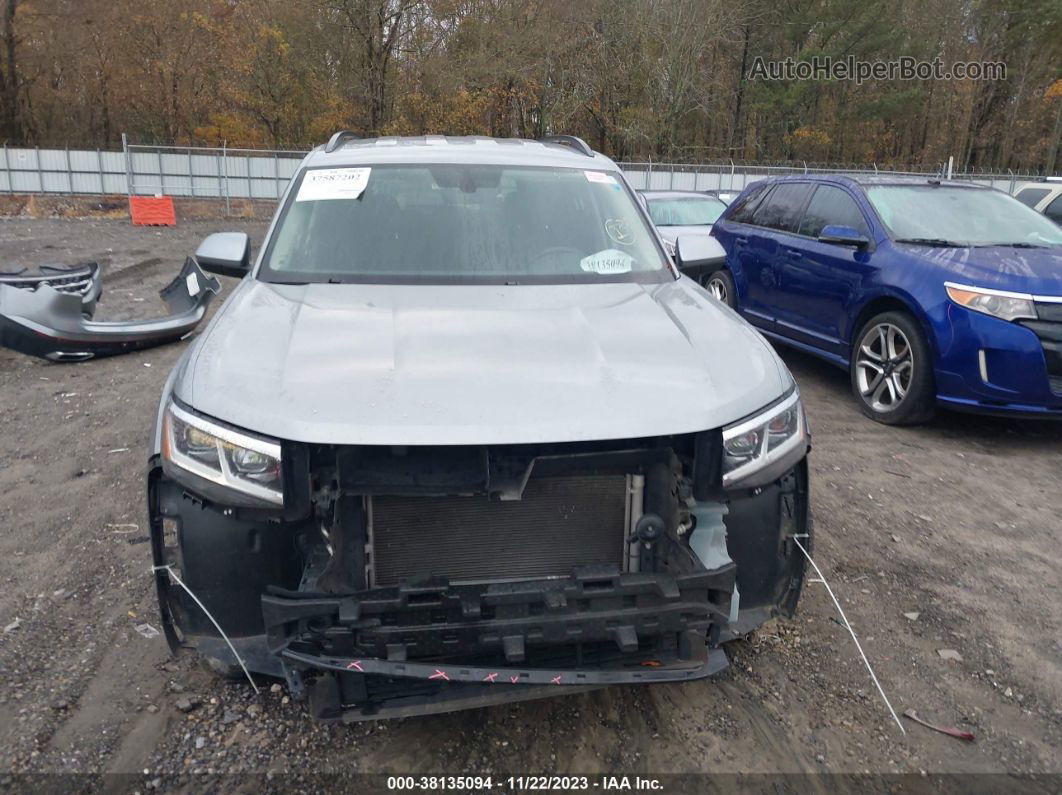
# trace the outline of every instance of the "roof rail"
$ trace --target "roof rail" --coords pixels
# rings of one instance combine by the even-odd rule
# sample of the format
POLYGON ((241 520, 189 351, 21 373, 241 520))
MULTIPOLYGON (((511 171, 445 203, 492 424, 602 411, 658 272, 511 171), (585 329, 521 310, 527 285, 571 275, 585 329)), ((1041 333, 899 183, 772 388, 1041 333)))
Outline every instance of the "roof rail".
POLYGON ((335 133, 329 140, 324 149, 325 153, 332 153, 342 145, 347 139, 356 139, 360 138, 357 134, 349 130, 342 130, 335 133))
POLYGON ((585 141, 576 136, 568 135, 551 135, 537 139, 542 143, 549 143, 561 145, 569 147, 588 157, 594 157, 594 152, 585 141))

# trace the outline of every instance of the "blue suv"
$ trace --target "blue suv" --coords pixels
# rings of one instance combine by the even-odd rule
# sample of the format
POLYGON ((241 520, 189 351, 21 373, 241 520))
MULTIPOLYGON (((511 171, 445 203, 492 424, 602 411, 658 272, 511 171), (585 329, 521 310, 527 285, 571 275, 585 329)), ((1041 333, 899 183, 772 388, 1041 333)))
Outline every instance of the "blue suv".
POLYGON ((960 410, 1062 418, 1062 229, 1001 191, 958 182, 896 177, 797 176, 764 180, 747 187, 711 229, 726 252, 725 265, 701 278, 707 290, 733 307, 768 337, 807 351, 847 369, 863 413, 886 424, 909 424, 927 420, 937 405, 960 410))

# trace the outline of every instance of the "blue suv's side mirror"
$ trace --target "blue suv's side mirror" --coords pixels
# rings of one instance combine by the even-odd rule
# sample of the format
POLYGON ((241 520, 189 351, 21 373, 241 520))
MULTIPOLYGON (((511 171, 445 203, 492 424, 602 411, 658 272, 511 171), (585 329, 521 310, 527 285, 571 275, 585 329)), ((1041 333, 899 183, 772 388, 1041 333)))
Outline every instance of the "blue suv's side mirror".
POLYGON ((817 238, 819 242, 838 245, 851 246, 861 249, 868 247, 870 243, 870 239, 853 227, 841 225, 826 225, 820 232, 817 238))

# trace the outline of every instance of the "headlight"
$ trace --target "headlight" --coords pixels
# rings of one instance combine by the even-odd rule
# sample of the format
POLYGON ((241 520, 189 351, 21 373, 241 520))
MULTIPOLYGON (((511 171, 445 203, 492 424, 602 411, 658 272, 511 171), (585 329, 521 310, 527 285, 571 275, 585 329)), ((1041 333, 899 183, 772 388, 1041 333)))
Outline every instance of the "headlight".
POLYGON ((783 474, 803 457, 806 451, 808 434, 806 419, 798 391, 794 390, 792 394, 756 416, 723 429, 723 487, 728 488, 761 485, 771 481, 783 474))
POLYGON ((179 407, 171 401, 165 411, 162 451, 164 460, 173 466, 216 484, 268 503, 283 505, 281 449, 278 443, 231 429, 197 416, 179 407))
POLYGON ((1025 318, 1036 319, 1037 315, 1033 297, 1027 294, 973 287, 946 282, 945 287, 949 298, 960 306, 1009 321, 1025 318))

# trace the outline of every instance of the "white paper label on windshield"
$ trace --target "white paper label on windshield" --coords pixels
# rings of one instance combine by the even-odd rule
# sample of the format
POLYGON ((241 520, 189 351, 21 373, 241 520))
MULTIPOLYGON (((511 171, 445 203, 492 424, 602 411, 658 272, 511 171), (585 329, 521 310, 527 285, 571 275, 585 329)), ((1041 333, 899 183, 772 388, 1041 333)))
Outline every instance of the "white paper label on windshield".
POLYGON ((191 297, 195 297, 199 291, 199 286, 197 274, 193 272, 188 274, 186 278, 186 283, 188 292, 191 297))
POLYGON ((618 184, 615 178, 611 175, 604 172, 592 171, 583 171, 588 181, 596 183, 614 185, 618 184))
POLYGON ((295 201, 314 201, 344 199, 357 199, 365 189, 369 179, 371 167, 343 168, 310 170, 306 172, 295 201))
POLYGON ((583 271, 601 274, 617 274, 631 272, 635 258, 617 249, 607 249, 583 258, 580 262, 580 266, 583 271))

